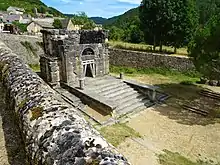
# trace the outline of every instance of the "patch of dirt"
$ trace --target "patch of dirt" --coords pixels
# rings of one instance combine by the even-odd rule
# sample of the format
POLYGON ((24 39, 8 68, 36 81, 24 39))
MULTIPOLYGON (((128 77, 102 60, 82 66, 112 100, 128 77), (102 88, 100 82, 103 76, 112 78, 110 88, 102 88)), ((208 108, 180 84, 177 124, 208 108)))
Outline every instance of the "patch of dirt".
MULTIPOLYGON (((179 123, 174 120, 170 119, 166 116, 160 114, 157 110, 157 108, 151 108, 142 112, 136 117, 131 119, 127 124, 130 127, 139 132, 143 139, 128 139, 123 143, 118 146, 119 150, 126 156, 133 165, 144 165, 148 164, 153 165, 159 165, 157 154, 159 154, 165 149, 173 152, 177 152, 193 161, 199 160, 211 160, 215 163, 220 162, 220 124, 218 123, 213 124, 204 126, 198 125, 184 125, 179 123)), ((170 107, 164 107, 168 112, 170 107)))

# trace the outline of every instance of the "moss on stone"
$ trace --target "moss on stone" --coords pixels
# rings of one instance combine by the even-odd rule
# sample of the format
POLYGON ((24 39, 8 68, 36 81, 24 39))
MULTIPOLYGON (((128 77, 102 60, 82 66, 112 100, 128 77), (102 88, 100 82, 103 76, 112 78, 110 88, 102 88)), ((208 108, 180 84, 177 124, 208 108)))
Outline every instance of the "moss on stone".
POLYGON ((18 106, 19 109, 23 108, 28 100, 26 99, 25 99, 21 101, 18 106))
POLYGON ((38 119, 38 118, 43 116, 43 108, 41 107, 34 107, 31 109, 32 115, 32 116, 30 120, 32 121, 38 119))

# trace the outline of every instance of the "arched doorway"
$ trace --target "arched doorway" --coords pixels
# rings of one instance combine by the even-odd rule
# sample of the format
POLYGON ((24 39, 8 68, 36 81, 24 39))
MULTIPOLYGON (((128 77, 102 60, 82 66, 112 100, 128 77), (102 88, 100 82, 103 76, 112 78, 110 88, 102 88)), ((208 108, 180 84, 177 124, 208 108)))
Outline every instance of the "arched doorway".
POLYGON ((84 49, 81 56, 83 68, 83 77, 95 77, 95 51, 94 53, 93 49, 89 48, 85 48, 87 49, 84 49))

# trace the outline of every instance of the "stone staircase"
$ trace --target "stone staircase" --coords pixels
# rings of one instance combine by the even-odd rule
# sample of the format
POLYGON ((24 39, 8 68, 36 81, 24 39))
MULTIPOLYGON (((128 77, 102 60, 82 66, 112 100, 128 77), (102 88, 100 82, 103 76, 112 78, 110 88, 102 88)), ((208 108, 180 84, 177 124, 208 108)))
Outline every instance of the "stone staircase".
POLYGON ((121 80, 110 76, 104 76, 106 77, 92 79, 94 78, 86 78, 85 83, 86 87, 85 89, 87 93, 94 93, 94 92, 103 97, 116 103, 117 106, 113 113, 113 115, 117 118, 131 113, 140 111, 145 109, 153 104, 148 98, 131 87, 121 80))

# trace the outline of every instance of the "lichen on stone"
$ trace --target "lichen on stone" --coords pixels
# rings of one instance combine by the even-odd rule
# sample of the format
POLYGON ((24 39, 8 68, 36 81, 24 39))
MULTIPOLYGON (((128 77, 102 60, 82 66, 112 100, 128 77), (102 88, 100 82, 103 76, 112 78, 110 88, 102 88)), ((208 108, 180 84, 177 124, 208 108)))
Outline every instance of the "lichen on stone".
POLYGON ((43 116, 43 108, 41 107, 34 107, 30 109, 31 113, 32 113, 32 117, 29 119, 32 121, 38 119, 38 118, 43 116))

